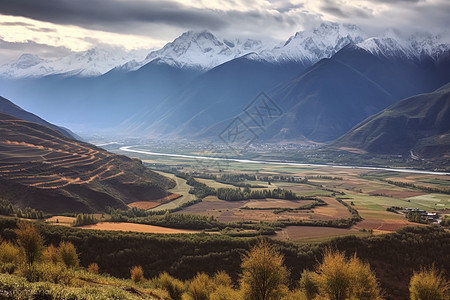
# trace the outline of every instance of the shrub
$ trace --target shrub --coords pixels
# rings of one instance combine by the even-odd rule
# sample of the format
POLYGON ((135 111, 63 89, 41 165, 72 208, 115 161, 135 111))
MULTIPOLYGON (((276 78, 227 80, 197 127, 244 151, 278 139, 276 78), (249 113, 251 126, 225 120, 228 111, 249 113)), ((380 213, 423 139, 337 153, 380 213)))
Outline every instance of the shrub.
POLYGON ((99 267, 97 263, 91 263, 88 267, 88 272, 89 272, 93 274, 98 274, 99 272, 99 267))
POLYGON ((363 263, 354 255, 350 260, 345 257, 344 253, 326 250, 322 263, 318 265, 316 276, 319 289, 320 295, 328 299, 337 300, 351 299, 372 300, 380 299, 380 290, 375 275, 368 264, 363 263))
POLYGON ((448 300, 450 297, 450 291, 449 282, 445 278, 442 272, 438 270, 433 266, 429 268, 421 268, 419 272, 415 272, 411 278, 409 287, 410 295, 411 300, 448 300))
POLYGON ((15 231, 17 235, 17 241, 19 245, 24 253, 25 259, 27 264, 31 266, 34 262, 40 258, 44 249, 44 244, 43 239, 36 228, 32 225, 27 223, 18 223, 18 229, 15 231))
POLYGON ((268 241, 262 239, 260 242, 244 255, 241 266, 243 271, 241 278, 241 288, 245 299, 256 299, 260 300, 279 299, 287 289, 286 285, 288 276, 288 272, 284 264, 284 257, 270 245, 268 241))
POLYGON ((301 275, 300 282, 300 288, 303 292, 307 300, 311 300, 315 298, 319 291, 318 284, 315 278, 315 273, 307 270, 304 270, 301 275))
POLYGON ((74 245, 70 242, 61 242, 59 246, 58 251, 60 261, 66 265, 68 267, 77 267, 79 264, 79 259, 74 245))
POLYGON ((57 248, 52 244, 46 248, 43 253, 43 257, 45 261, 55 264, 59 261, 59 257, 58 248, 57 248))
POLYGON ((192 296, 194 300, 208 300, 210 294, 214 288, 214 284, 212 280, 207 274, 203 273, 198 273, 191 281, 189 285, 189 291, 192 296))
POLYGON ((11 243, 7 242, 1 242, 0 245, 0 272, 4 272, 12 274, 14 272, 18 265, 20 260, 20 249, 16 246, 11 243))
POLYGON ((231 287, 232 283, 232 280, 230 276, 224 271, 219 271, 214 274, 213 281, 215 286, 218 287, 220 286, 231 287))
POLYGON ((183 292, 185 291, 185 287, 184 283, 177 279, 171 276, 166 272, 164 272, 154 279, 153 280, 155 287, 160 288, 167 291, 169 294, 172 300, 181 300, 183 292))
POLYGON ((130 270, 131 280, 136 283, 139 283, 145 281, 144 274, 143 270, 141 266, 133 266, 130 270))
POLYGON ((235 290, 229 286, 219 285, 210 295, 210 300, 238 300, 242 299, 242 297, 239 292, 235 290))
POLYGON ((41 263, 36 266, 36 271, 39 275, 40 280, 45 281, 52 282, 57 284, 62 283, 67 285, 71 283, 71 282, 74 277, 72 272, 70 272, 64 264, 60 263, 52 264, 54 263, 48 264, 41 263))

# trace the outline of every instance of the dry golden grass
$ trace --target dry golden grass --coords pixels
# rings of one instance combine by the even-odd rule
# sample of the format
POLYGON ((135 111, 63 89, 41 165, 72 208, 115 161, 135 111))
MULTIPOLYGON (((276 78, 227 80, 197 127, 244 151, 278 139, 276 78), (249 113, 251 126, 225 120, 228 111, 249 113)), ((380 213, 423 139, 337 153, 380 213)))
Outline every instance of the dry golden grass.
POLYGON ((154 208, 162 204, 167 203, 174 200, 179 198, 183 195, 175 193, 173 193, 163 198, 158 199, 154 201, 138 201, 127 204, 131 207, 134 207, 140 209, 146 210, 154 208))
POLYGON ((82 226, 79 228, 88 229, 110 231, 122 231, 129 232, 127 231, 136 232, 148 233, 169 234, 177 234, 181 233, 190 234, 200 233, 200 231, 192 230, 176 229, 150 225, 129 223, 115 222, 102 222, 97 224, 82 226))
POLYGON ((133 202, 127 205, 130 207, 132 207, 145 210, 151 209, 156 207, 160 205, 161 203, 149 201, 135 201, 137 202, 133 202))

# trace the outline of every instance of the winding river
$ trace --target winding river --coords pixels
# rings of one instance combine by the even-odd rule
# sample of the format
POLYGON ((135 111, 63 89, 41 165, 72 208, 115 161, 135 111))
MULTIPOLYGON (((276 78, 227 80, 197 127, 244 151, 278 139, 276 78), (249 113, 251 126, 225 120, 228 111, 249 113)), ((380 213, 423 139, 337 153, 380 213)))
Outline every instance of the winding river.
POLYGON ((160 156, 175 157, 191 159, 225 161, 245 163, 259 164, 274 165, 297 166, 301 167, 303 166, 324 167, 328 167, 344 169, 353 169, 374 170, 378 170, 395 172, 404 173, 423 174, 428 175, 450 175, 450 172, 442 172, 419 170, 411 169, 389 168, 379 167, 357 166, 330 165, 326 164, 313 164, 305 163, 283 162, 270 161, 252 160, 232 158, 223 158, 202 156, 190 155, 177 154, 163 153, 151 152, 149 151, 130 149, 137 146, 124 146, 119 148, 122 151, 134 153, 143 154, 154 156, 160 156))

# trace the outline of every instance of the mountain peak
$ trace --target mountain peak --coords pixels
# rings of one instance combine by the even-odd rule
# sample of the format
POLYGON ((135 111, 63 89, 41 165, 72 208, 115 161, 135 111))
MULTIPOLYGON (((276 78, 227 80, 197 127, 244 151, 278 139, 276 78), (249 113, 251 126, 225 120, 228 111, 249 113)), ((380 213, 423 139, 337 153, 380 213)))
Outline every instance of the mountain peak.
POLYGON ((26 54, 22 54, 17 61, 13 63, 16 67, 20 69, 24 69, 35 66, 36 65, 45 61, 45 60, 36 55, 25 53, 26 54))
POLYGON ((152 61, 157 61, 161 63, 166 63, 170 65, 175 64, 184 68, 191 68, 205 70, 210 69, 225 62, 246 54, 252 52, 259 51, 263 46, 262 41, 249 39, 245 40, 235 39, 237 40, 221 39, 217 38, 214 34, 206 30, 200 31, 187 31, 172 41, 168 43, 162 48, 148 54, 141 66, 152 61))
POLYGON ((22 54, 19 59, 13 63, 0 66, 0 76, 7 78, 40 77, 51 75, 75 75, 88 77, 91 76, 98 76, 105 73, 119 65, 124 64, 134 59, 142 60, 141 52, 135 51, 127 51, 121 47, 103 46, 89 49, 85 51, 71 53, 67 56, 54 60, 45 60, 33 54, 22 54))
POLYGON ((330 22, 323 22, 313 29, 300 31, 286 41, 282 47, 275 48, 271 53, 265 52, 265 58, 270 61, 296 61, 309 64, 315 63, 321 59, 330 57, 347 45, 351 43, 357 43, 363 41, 366 36, 357 25, 349 24, 341 24, 330 22))

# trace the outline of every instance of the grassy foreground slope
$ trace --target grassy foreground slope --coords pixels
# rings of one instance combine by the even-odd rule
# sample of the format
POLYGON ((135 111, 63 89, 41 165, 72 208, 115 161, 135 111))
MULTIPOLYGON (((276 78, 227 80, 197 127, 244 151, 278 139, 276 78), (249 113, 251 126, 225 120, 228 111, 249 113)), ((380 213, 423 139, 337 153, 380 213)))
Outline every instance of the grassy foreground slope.
POLYGON ((126 208, 126 204, 136 201, 160 199, 170 194, 165 190, 174 186, 174 181, 154 172, 143 166, 141 162, 127 157, 111 153, 87 143, 69 138, 50 128, 35 123, 22 120, 9 115, 0 113, 0 194, 17 207, 30 207, 52 213, 65 212, 88 212, 105 211, 105 207, 126 208))
MULTIPOLYGON (((37 223, 47 245, 52 244, 57 245, 62 241, 71 241, 80 253, 81 265, 86 267, 93 262, 98 263, 101 272, 105 272, 115 276, 129 278, 129 269, 135 265, 141 265, 148 279, 165 271, 182 280, 193 278, 197 272, 205 272, 211 275, 220 270, 226 271, 235 281, 238 277, 242 254, 257 242, 257 238, 234 238, 218 235, 199 234, 183 235, 166 235, 96 231, 47 225, 42 223, 37 223)), ((450 270, 450 233, 438 227, 407 227, 393 234, 360 238, 350 236, 319 244, 295 244, 276 241, 272 242, 285 257, 285 264, 291 273, 290 282, 295 285, 303 269, 312 269, 328 246, 351 255, 356 252, 361 259, 370 263, 373 268, 388 299, 405 299, 408 294, 408 284, 413 272, 421 266, 428 266, 434 263, 443 270, 450 270)), ((17 225, 17 219, 0 219, 0 234, 4 240, 14 240, 17 225)))

